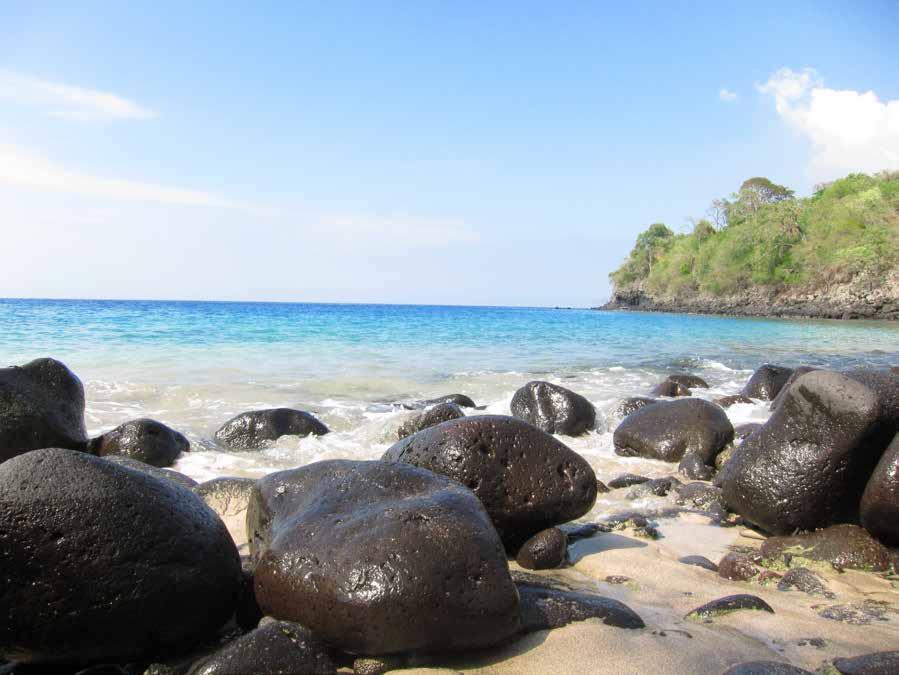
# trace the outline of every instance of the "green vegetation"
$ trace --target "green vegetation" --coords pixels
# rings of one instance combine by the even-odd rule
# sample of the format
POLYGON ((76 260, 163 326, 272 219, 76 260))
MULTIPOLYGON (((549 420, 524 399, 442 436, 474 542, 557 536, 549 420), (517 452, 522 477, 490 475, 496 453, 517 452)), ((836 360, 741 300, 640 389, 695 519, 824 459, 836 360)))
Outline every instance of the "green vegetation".
POLYGON ((874 175, 854 174, 818 187, 812 197, 796 199, 792 190, 760 177, 748 179, 732 197, 713 201, 708 218, 696 222, 691 233, 676 234, 662 223, 655 223, 638 236, 636 244, 622 266, 609 276, 618 290, 635 286, 654 294, 677 297, 690 293, 728 295, 755 285, 782 286, 814 286, 847 281, 860 274, 882 275, 899 263, 899 171, 874 175))

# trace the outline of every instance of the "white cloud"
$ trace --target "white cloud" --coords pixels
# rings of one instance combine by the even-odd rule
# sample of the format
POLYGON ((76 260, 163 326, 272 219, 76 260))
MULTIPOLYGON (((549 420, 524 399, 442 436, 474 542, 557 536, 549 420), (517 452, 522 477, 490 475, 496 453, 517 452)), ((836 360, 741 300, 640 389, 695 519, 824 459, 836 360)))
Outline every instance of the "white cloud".
POLYGON ((738 93, 733 92, 726 88, 721 88, 718 95, 720 100, 729 103, 735 102, 738 98, 738 93))
POLYGON ((38 154, 0 143, 0 182, 27 188, 86 196, 177 205, 248 209, 249 206, 213 193, 116 178, 108 178, 70 169, 38 154))
POLYGON ((112 120, 116 119, 143 120, 155 118, 156 113, 127 98, 112 93, 43 80, 26 76, 7 70, 0 70, 0 100, 41 109, 49 115, 80 120, 112 120))
POLYGON ((816 179, 830 179, 849 172, 874 172, 886 169, 899 169, 899 100, 881 101, 874 91, 837 90, 826 87, 813 69, 806 68, 799 72, 784 68, 775 72, 767 82, 757 87, 762 94, 774 96, 777 113, 810 141, 814 152, 811 162, 811 169, 816 179))

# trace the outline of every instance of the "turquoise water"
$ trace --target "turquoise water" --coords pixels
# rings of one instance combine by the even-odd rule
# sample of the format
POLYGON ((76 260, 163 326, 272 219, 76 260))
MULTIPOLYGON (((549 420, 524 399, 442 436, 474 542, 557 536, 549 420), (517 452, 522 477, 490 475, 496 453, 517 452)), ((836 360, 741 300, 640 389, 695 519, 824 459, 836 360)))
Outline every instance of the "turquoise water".
MULTIPOLYGON (((617 470, 670 473, 672 467, 614 456, 611 444, 612 410, 621 397, 645 393, 670 370, 701 374, 712 386, 694 393, 709 399, 738 391, 753 369, 764 362, 837 368, 899 365, 899 323, 767 320, 658 314, 529 308, 173 302, 0 300, 0 365, 14 364, 49 355, 65 361, 86 384, 88 431, 97 434, 136 416, 152 416, 188 434, 194 449, 178 467, 200 479, 222 474, 261 475, 269 471, 329 457, 376 458, 395 438, 396 427, 409 415, 390 403, 458 392, 469 394, 489 412, 507 414, 513 391, 530 379, 548 379, 572 388, 591 400, 600 414, 595 432, 564 441, 586 456, 603 476, 617 470), (247 409, 286 405, 315 412, 334 432, 318 439, 283 439, 258 453, 225 453, 210 440, 215 429, 231 416, 247 409)), ((766 404, 735 406, 727 411, 734 423, 765 420, 766 404)))

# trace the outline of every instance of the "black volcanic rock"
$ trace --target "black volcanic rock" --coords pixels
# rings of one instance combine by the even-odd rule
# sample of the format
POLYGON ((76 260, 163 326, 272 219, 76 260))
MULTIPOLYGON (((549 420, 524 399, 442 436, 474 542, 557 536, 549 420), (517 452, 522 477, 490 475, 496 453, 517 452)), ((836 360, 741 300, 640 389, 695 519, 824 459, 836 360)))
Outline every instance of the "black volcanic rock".
POLYGON ((438 405, 444 403, 452 403, 463 408, 477 408, 476 404, 469 396, 462 394, 450 394, 435 398, 419 401, 417 402, 415 407, 426 407, 438 405))
POLYGON ((769 364, 757 368, 743 389, 741 393, 747 397, 769 401, 774 399, 789 379, 792 373, 792 369, 769 364))
POLYGON ((460 406, 454 403, 448 402, 435 405, 434 407, 407 420, 398 428, 397 436, 400 440, 412 434, 424 429, 449 420, 464 417, 465 415, 460 406))
POLYGON ((756 596, 748 594, 737 594, 716 599, 693 610, 687 614, 685 618, 704 619, 711 619, 718 616, 741 610, 759 610, 774 613, 773 609, 762 599, 756 596))
POLYGON ((866 449, 858 447, 877 421, 880 409, 878 398, 870 389, 843 375, 826 371, 813 371, 802 376, 793 384, 780 405, 763 427, 745 439, 716 477, 729 507, 768 532, 775 534, 788 534, 798 530, 809 530, 828 525, 857 505, 861 490, 853 496, 856 489, 853 484, 854 464, 866 449))
POLYGON ((85 397, 82 383, 62 362, 49 358, 41 358, 20 366, 14 366, 0 369, 0 463, 30 450, 52 447, 85 450, 87 439, 84 421, 85 397))
POLYGON ((896 675, 899 671, 899 650, 866 654, 849 658, 837 658, 833 659, 833 665, 841 675, 896 675))
POLYGON ((328 428, 310 413, 286 408, 278 408, 246 412, 234 417, 217 430, 214 436, 217 442, 231 450, 254 449, 261 448, 266 443, 287 435, 294 436, 323 435, 328 433, 328 428))
POLYGON ((709 384, 702 378, 691 374, 678 373, 676 374, 672 374, 667 377, 667 380, 690 389, 699 388, 709 388, 709 384))
POLYGON ((548 433, 578 436, 592 428, 595 422, 595 410, 592 404, 584 397, 566 388, 545 381, 532 381, 517 390, 511 402, 511 411, 513 416, 528 422, 548 433))
POLYGON ((155 420, 143 418, 127 422, 104 434, 90 441, 88 445, 88 451, 98 456, 122 455, 158 467, 170 467, 182 453, 189 451, 190 443, 184 435, 155 420))
POLYGON ((899 434, 897 434, 880 459, 868 481, 862 497, 860 508, 860 522, 866 529, 883 542, 894 547, 899 545, 899 434))
POLYGON ((616 454, 627 456, 638 456, 672 462, 680 462, 679 469, 691 478, 707 478, 711 476, 714 458, 733 438, 733 427, 721 408, 705 400, 691 398, 683 400, 660 402, 642 409, 626 417, 614 432, 613 439, 616 454))
POLYGON ((779 407, 786 393, 796 380, 803 375, 819 369, 807 366, 799 366, 793 370, 783 385, 778 393, 773 399, 770 404, 769 409, 773 411, 779 407))
POLYGON ((754 403, 752 399, 742 394, 735 394, 722 397, 715 400, 714 402, 721 407, 726 409, 736 404, 749 404, 754 403))
POLYGON ((780 560, 787 554, 792 559, 804 559, 828 563, 839 570, 845 568, 878 571, 888 570, 891 563, 890 552, 872 537, 865 529, 851 524, 839 524, 820 530, 791 536, 769 537, 763 544, 759 552, 765 559, 780 560))
POLYGON ((811 672, 787 663, 763 660, 740 663, 729 668, 721 675, 815 675, 811 672))
POLYGON ((644 621, 628 606, 618 601, 603 596, 559 589, 531 582, 518 582, 518 589, 521 606, 521 617, 522 633, 558 628, 573 622, 596 618, 601 620, 606 625, 628 629, 638 629, 646 627, 644 621))
POLYGON ((192 668, 189 675, 272 675, 292 674, 327 675, 338 672, 325 645, 303 626, 285 621, 271 621, 231 642, 192 668))
POLYGON ((553 527, 538 533, 526 541, 518 552, 516 560, 521 567, 528 569, 550 569, 558 567, 566 559, 568 536, 560 528, 553 527))
POLYGON ((0 465, 0 617, 0 657, 22 662, 111 663, 149 659, 171 650, 189 647, 211 636, 233 614, 239 590, 241 569, 238 554, 224 525, 199 497, 169 481, 160 480, 84 453, 62 449, 44 449, 21 455, 0 465))
POLYGON ((483 506, 470 491, 452 480, 406 463, 335 461, 317 462, 298 469, 271 474, 257 481, 246 520, 251 531, 251 550, 258 561, 255 571, 256 598, 263 612, 280 619, 298 622, 329 644, 353 653, 372 655, 422 650, 459 650, 489 646, 517 632, 519 620, 518 599, 501 542, 483 506))
POLYGON ((691 395, 691 392, 689 388, 681 384, 669 380, 665 380, 657 385, 652 389, 651 394, 655 396, 674 397, 687 397, 691 395))
POLYGON ((648 405, 658 402, 658 399, 643 397, 633 397, 622 400, 616 407, 613 414, 618 417, 625 417, 648 405))
POLYGON ((619 489, 648 482, 650 479, 644 476, 627 473, 618 476, 608 482, 608 487, 612 489, 619 489))
POLYGON ((484 505, 507 547, 515 552, 525 540, 542 530, 580 517, 591 509, 596 499, 597 483, 593 470, 584 459, 552 436, 516 418, 493 415, 483 415, 452 420, 409 436, 387 450, 382 459, 389 462, 404 462, 425 468, 458 481, 472 490, 484 505))
POLYGON ((144 473, 159 479, 171 481, 180 486, 188 489, 192 489, 198 485, 197 481, 184 474, 168 468, 159 468, 130 457, 118 455, 110 455, 102 458, 102 459, 113 464, 144 473))

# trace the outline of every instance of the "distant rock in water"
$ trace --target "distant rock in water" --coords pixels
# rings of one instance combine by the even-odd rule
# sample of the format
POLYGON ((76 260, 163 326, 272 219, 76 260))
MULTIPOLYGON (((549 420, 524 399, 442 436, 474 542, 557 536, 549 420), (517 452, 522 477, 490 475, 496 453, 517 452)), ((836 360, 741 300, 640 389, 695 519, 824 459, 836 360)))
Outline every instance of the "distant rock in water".
POLYGON ((758 367, 740 393, 747 397, 769 401, 775 399, 790 377, 793 371, 788 368, 769 364, 758 367))
POLYGON ((690 389, 699 388, 709 388, 709 384, 702 378, 695 375, 682 373, 675 374, 670 374, 666 380, 690 389))
POLYGON ((225 423, 215 434, 215 440, 231 450, 258 449, 264 446, 267 442, 274 441, 284 436, 294 436, 323 435, 328 433, 329 429, 309 412, 285 408, 277 408, 242 413, 225 423))
POLYGON ((687 397, 691 395, 691 390, 682 384, 669 380, 665 380, 654 387, 651 393, 656 396, 671 397, 687 397))
POLYGON ((407 420, 401 425, 397 431, 397 436, 400 440, 412 434, 440 423, 466 416, 461 407, 454 403, 448 402, 444 402, 436 405, 432 408, 407 420))
POLYGON ((129 457, 157 467, 167 467, 172 465, 181 454, 189 451, 190 445, 188 439, 182 434, 155 420, 143 418, 127 422, 104 434, 90 441, 88 445, 88 451, 98 456, 119 455, 129 457))
POLYGON ((648 405, 658 402, 658 399, 643 397, 633 397, 622 400, 617 406, 614 411, 614 416, 621 418, 625 417, 648 405))
POLYGON ((421 650, 459 650, 490 646, 514 634, 519 628, 518 598, 501 542, 485 510, 472 493, 454 481, 409 464, 332 460, 271 474, 259 480, 250 503, 248 523, 252 532, 251 549, 258 562, 255 572, 256 597, 262 610, 270 616, 300 623, 329 644, 356 654, 376 655, 421 650))
POLYGON ((691 478, 707 478, 711 477, 714 458, 733 438, 733 427, 721 408, 705 400, 691 398, 681 400, 662 402, 643 408, 625 418, 612 435, 616 453, 623 456, 637 456, 671 462, 680 462, 680 469, 691 478))
POLYGON ((737 394, 735 395, 730 395, 719 398, 714 401, 715 403, 723 408, 728 408, 736 404, 752 404, 753 400, 742 394, 737 394))
POLYGON ((30 450, 52 447, 85 450, 87 441, 84 419, 85 400, 82 382, 62 362, 49 358, 41 358, 20 366, 14 366, 0 369, 0 463, 30 450))
POLYGON ((595 422, 595 410, 592 404, 584 397, 566 388, 545 381, 532 381, 517 390, 512 399, 510 408, 513 416, 526 421, 548 433, 578 436, 592 428, 595 422))
POLYGON ((16 579, 0 593, 0 658, 35 663, 114 663, 150 659, 173 650, 188 648, 212 636, 234 613, 241 573, 238 552, 220 519, 190 490, 81 452, 62 449, 43 449, 18 456, 0 465, 0 580, 16 579))
POLYGON ((494 415, 480 415, 449 421, 414 434, 400 441, 387 450, 382 459, 389 462, 404 462, 425 468, 458 481, 472 490, 484 505, 509 550, 516 551, 525 540, 542 530, 581 517, 593 507, 597 492, 596 476, 588 462, 551 435, 517 418, 494 415))
POLYGON ((843 375, 827 371, 816 371, 804 374, 793 384, 778 408, 763 426, 744 440, 716 478, 716 483, 722 487, 728 506, 772 534, 789 534, 797 530, 811 530, 831 524, 857 506, 862 490, 852 485, 853 467, 865 449, 858 446, 877 422, 880 410, 879 398, 867 387, 843 375))
POLYGON ((435 398, 419 401, 415 407, 426 407, 438 405, 444 403, 452 403, 464 408, 475 408, 476 406, 475 402, 469 397, 463 394, 450 394, 435 398))

